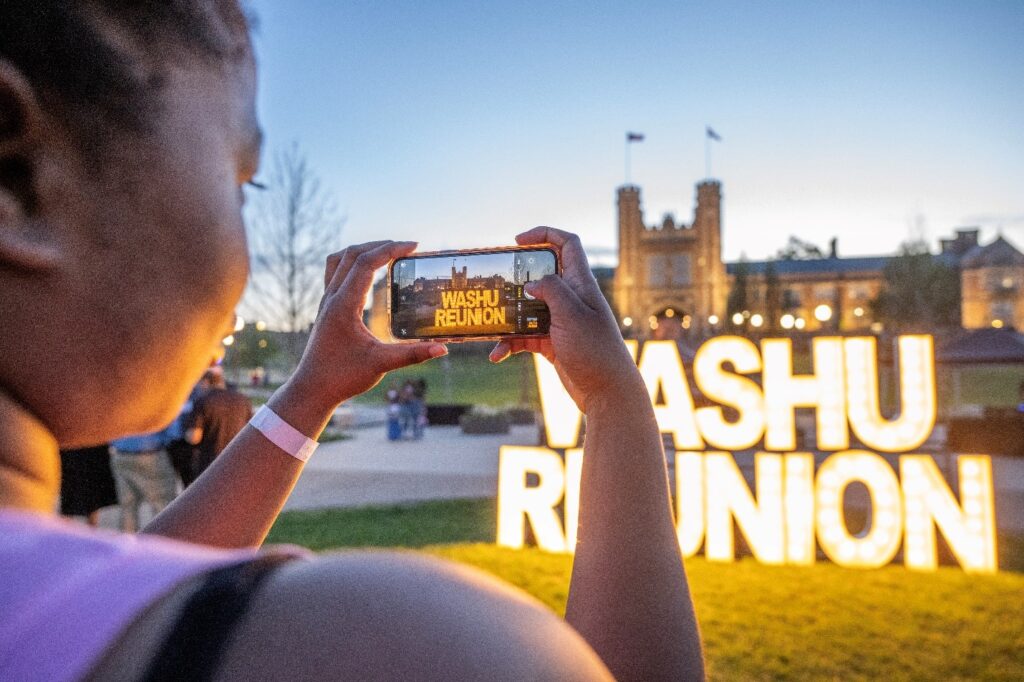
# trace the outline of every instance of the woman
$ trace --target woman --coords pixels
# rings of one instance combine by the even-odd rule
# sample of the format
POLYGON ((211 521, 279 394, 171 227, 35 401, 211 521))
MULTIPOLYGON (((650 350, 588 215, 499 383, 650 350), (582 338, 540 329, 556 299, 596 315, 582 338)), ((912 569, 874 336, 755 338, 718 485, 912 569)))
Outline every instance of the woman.
POLYGON ((240 189, 256 172, 260 136, 254 112, 255 69, 245 19, 235 0, 94 1, 8 0, 0 6, 0 320, 0 614, 0 679, 362 679, 383 677, 561 679, 700 677, 702 670, 700 643, 671 517, 663 455, 650 401, 575 236, 543 227, 518 235, 519 244, 551 243, 562 251, 564 278, 546 277, 530 290, 552 310, 551 339, 497 344, 491 359, 499 361, 514 351, 544 352, 588 418, 578 544, 565 623, 513 588, 467 568, 407 555, 352 553, 316 559, 256 553, 303 468, 303 453, 274 433, 315 440, 337 405, 377 384, 388 371, 445 354, 438 343, 382 344, 361 323, 361 309, 375 269, 414 250, 413 243, 383 241, 354 246, 328 257, 321 310, 300 367, 267 403, 277 422, 246 427, 207 471, 138 536, 113 536, 59 520, 52 515, 59 488, 59 447, 77 447, 158 428, 172 420, 229 324, 248 275, 240 189))

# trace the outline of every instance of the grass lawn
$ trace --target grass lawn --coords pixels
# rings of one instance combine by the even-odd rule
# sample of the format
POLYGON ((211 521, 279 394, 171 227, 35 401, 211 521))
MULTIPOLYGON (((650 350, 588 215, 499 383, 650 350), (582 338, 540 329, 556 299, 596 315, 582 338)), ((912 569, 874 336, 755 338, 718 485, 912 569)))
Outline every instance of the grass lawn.
POLYGON ((534 407, 539 406, 535 374, 531 358, 525 354, 514 355, 498 365, 490 363, 486 356, 486 349, 474 347, 467 352, 456 348, 452 344, 451 357, 432 360, 420 365, 391 372, 380 384, 370 391, 356 398, 358 402, 382 404, 386 390, 393 385, 399 386, 407 379, 423 378, 427 384, 427 404, 452 403, 499 407, 523 405, 534 407))
MULTIPOLYGON (((715 679, 1024 679, 1024 574, 1006 572, 993 576, 971 576, 953 567, 932 573, 913 573, 897 565, 874 571, 852 570, 824 563, 808 568, 764 566, 748 559, 732 564, 715 564, 698 557, 686 561, 706 648, 710 676, 715 679)), ((283 513, 268 541, 297 543, 319 551, 342 547, 407 547, 478 567, 523 588, 560 614, 564 609, 572 558, 532 550, 515 551, 494 547, 495 503, 492 499, 426 503, 403 507, 283 513)))

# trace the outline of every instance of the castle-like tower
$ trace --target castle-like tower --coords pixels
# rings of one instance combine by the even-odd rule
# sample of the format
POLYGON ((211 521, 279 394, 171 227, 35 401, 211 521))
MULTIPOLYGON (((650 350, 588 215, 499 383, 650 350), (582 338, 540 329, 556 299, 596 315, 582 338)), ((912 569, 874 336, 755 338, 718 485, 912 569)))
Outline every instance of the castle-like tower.
POLYGON ((677 225, 672 215, 666 215, 661 225, 647 226, 644 222, 639 188, 629 184, 618 189, 619 226, 619 264, 615 274, 613 295, 616 311, 627 335, 645 338, 677 338, 690 332, 700 334, 709 328, 709 317, 724 317, 728 292, 726 269, 721 256, 721 184, 709 179, 697 185, 697 202, 691 226, 677 225))

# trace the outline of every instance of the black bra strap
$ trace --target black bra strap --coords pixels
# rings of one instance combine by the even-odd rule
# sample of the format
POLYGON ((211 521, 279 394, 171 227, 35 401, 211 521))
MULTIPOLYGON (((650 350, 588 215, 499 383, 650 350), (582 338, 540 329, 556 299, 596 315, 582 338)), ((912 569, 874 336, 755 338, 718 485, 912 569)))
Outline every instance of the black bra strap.
POLYGON ((186 604, 172 631, 166 638, 142 679, 147 682, 206 681, 213 679, 224 652, 224 646, 243 615, 262 581, 283 564, 295 558, 285 555, 266 555, 248 562, 211 571, 197 591, 186 604))

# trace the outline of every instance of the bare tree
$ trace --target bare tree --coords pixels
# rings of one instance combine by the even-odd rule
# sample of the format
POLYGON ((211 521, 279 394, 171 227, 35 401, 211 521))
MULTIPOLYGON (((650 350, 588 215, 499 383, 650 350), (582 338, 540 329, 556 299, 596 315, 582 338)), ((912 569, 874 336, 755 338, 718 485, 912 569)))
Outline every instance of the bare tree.
POLYGON ((248 216, 253 268, 250 284, 249 311, 288 332, 285 350, 291 363, 296 363, 301 355, 308 330, 314 319, 322 292, 323 266, 328 254, 340 248, 340 233, 345 220, 338 215, 333 199, 324 189, 296 143, 275 155, 265 190, 255 195, 248 216))

